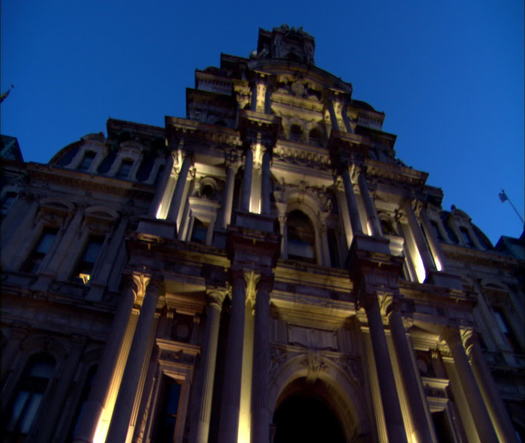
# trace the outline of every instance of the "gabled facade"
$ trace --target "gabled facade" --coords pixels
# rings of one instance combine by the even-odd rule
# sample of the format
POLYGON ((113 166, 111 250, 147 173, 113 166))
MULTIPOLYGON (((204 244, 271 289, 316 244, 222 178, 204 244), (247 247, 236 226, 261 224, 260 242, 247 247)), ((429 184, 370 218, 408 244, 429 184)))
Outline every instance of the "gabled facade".
POLYGON ((462 210, 443 211, 441 190, 426 184, 427 173, 408 168, 395 156, 395 135, 381 130, 385 115, 353 96, 353 86, 314 65, 314 39, 302 30, 282 26, 271 31, 260 30, 257 50, 248 58, 222 54, 219 66, 196 71, 195 88, 187 90, 187 118, 166 117, 164 128, 110 119, 106 134, 91 134, 60 150, 47 165, 2 159, 2 341, 1 394, 4 441, 143 442, 426 442, 517 442, 524 438, 525 362, 523 260, 510 238, 496 249, 462 210))

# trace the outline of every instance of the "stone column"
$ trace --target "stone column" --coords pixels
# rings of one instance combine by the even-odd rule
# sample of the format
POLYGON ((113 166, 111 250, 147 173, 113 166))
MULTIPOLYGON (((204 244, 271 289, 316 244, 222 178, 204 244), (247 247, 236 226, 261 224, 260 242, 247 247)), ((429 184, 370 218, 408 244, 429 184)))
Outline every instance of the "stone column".
POLYGON ((271 172, 270 168, 271 158, 271 153, 269 148, 265 148, 262 161, 262 178, 261 201, 261 213, 264 214, 269 215, 271 211, 270 200, 272 186, 271 185, 271 172))
POLYGON ((371 198, 365 174, 363 167, 359 167, 356 171, 358 175, 358 182, 361 194, 365 208, 366 212, 367 220, 370 226, 372 236, 381 236, 381 229, 375 206, 372 198, 371 198))
POLYGON ((268 404, 269 370, 271 361, 270 358, 270 325, 271 318, 270 311, 270 299, 269 295, 272 285, 272 281, 268 278, 264 278, 258 283, 255 307, 254 359, 253 364, 252 403, 252 443, 268 443, 270 440, 270 427, 272 420, 272 415, 268 404))
POLYGON ((287 216, 286 211, 287 207, 287 203, 282 201, 277 201, 276 204, 278 215, 279 228, 281 237, 280 252, 280 257, 287 260, 287 216))
POLYGON ((191 154, 185 152, 183 162, 180 170, 175 188, 168 213, 167 219, 172 222, 177 223, 178 214, 182 205, 183 196, 186 185, 188 174, 192 163, 192 159, 191 154))
POLYGON ((421 258, 424 267, 427 274, 431 271, 435 269, 435 265, 425 242, 422 231, 417 219, 414 211, 410 203, 405 203, 405 211, 407 215, 408 224, 417 249, 421 258))
POLYGON ((402 378, 406 393, 415 433, 416 441, 421 442, 435 442, 437 440, 433 432, 433 425, 430 420, 430 416, 419 374, 416 370, 414 363, 414 358, 411 345, 407 336, 401 315, 396 306, 394 306, 389 319, 392 337, 400 368, 402 378))
POLYGON ((130 422, 135 399, 136 392, 143 366, 148 344, 154 331, 155 321, 155 313, 160 290, 160 282, 156 281, 152 281, 148 286, 143 300, 140 314, 128 360, 112 418, 107 441, 112 442, 127 442, 131 440, 132 435, 128 435, 130 422))
POLYGON ((352 231, 353 235, 359 234, 363 233, 361 222, 359 215, 357 201, 355 196, 348 166, 344 166, 342 173, 343 182, 345 190, 345 194, 349 213, 352 231))
POLYGON ((148 216, 152 218, 156 218, 163 200, 171 197, 170 195, 166 195, 169 191, 168 189, 170 180, 176 174, 174 169, 176 156, 176 151, 171 151, 169 155, 163 171, 162 172, 162 176, 160 182, 156 188, 154 198, 151 204, 149 209, 148 216))
POLYGON ((479 436, 483 441, 490 442, 497 442, 498 440, 483 398, 475 378, 468 361, 458 330, 453 328, 447 328, 444 332, 443 337, 446 341, 450 349, 462 388, 470 406, 470 410, 479 436))
POLYGON ((14 361, 15 363, 16 356, 20 351, 20 346, 22 342, 28 334, 26 327, 20 326, 20 327, 15 325, 11 329, 11 331, 6 344, 2 351, 2 356, 0 359, 1 370, 0 371, 0 380, 2 381, 7 378, 7 373, 12 369, 14 361))
POLYGON ((252 185, 253 167, 253 156, 252 145, 246 150, 245 157, 245 165, 243 181, 242 187, 242 191, 241 210, 249 213, 250 205, 250 201, 252 185))
POLYGON ((240 406, 241 382, 243 358, 243 350, 245 322, 245 300, 246 296, 245 292, 246 288, 242 270, 232 271, 232 300, 227 342, 226 358, 222 397, 221 411, 218 440, 219 443, 237 443, 238 426, 240 406))
POLYGON ((445 258, 440 245, 432 228, 424 210, 421 210, 421 218, 424 229, 427 235, 426 236, 428 240, 429 246, 433 255, 437 270, 440 271, 445 271, 446 266, 445 262, 445 258))
POLYGON ((231 222, 233 203, 235 183, 235 179, 239 164, 236 159, 226 160, 227 173, 227 177, 226 182, 224 203, 223 210, 222 228, 226 229, 231 222))
POLYGON ((104 409, 113 407, 107 403, 111 392, 119 389, 121 378, 117 374, 121 374, 126 363, 132 336, 134 332, 134 324, 131 320, 135 298, 143 296, 150 278, 140 274, 134 274, 127 290, 123 295, 114 318, 112 327, 91 388, 89 397, 81 411, 79 423, 74 433, 74 443, 93 442, 104 409))
POLYGON ((320 213, 320 222, 319 239, 318 243, 320 248, 321 264, 324 266, 335 266, 331 262, 330 249, 328 240, 327 213, 320 213))
POLYGON ((202 365, 203 384, 200 398, 199 411, 196 435, 196 443, 207 443, 208 441, 211 412, 214 383, 218 342, 221 311, 225 293, 219 290, 217 291, 208 291, 209 299, 207 309, 207 319, 205 336, 205 340, 202 346, 203 351, 202 356, 202 365))
POLYGON ((479 347, 479 343, 476 336, 473 333, 470 338, 470 349, 471 364, 483 396, 500 442, 507 442, 518 443, 514 429, 505 407, 481 351, 479 347))
POLYGON ((395 383, 394 375, 392 365, 389 354, 378 301, 376 294, 366 294, 364 304, 368 320, 371 340, 376 364, 378 378, 387 431, 389 442, 406 443, 407 439, 400 405, 395 383))

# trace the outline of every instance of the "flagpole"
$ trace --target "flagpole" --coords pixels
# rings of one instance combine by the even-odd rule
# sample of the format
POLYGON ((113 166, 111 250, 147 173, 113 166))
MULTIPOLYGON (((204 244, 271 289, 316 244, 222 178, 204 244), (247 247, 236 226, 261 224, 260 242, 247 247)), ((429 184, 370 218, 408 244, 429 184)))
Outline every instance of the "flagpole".
POLYGON ((508 201, 511 206, 519 218, 522 224, 525 224, 523 217, 522 217, 513 203, 504 190, 502 189, 503 190, 499 193, 499 197, 502 203, 503 202, 508 201))

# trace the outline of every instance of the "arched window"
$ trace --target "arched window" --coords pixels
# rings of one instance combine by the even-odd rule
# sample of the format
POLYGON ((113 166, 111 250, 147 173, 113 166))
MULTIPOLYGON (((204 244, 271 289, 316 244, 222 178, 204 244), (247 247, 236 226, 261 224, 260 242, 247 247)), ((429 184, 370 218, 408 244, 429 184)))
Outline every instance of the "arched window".
POLYGON ((303 137, 303 133, 301 127, 295 124, 291 126, 290 131, 290 137, 289 137, 291 141, 300 142, 301 142, 303 137))
POLYGON ((20 380, 11 405, 7 425, 7 431, 12 436, 20 436, 28 434, 36 418, 46 390, 53 375, 56 363, 53 357, 48 354, 43 353, 32 356, 28 362, 20 380))
POLYGON ((299 210, 294 210, 287 215, 287 241, 288 257, 291 259, 301 260, 315 263, 315 232, 312 224, 308 216, 299 210))

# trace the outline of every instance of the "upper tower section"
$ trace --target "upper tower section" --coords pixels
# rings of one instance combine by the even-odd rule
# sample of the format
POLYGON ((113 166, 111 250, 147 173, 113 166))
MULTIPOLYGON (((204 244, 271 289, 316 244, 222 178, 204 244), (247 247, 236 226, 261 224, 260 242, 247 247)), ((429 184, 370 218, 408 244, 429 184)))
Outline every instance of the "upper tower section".
POLYGON ((275 28, 271 31, 267 31, 263 29, 259 30, 258 44, 256 53, 251 55, 253 58, 264 59, 284 59, 301 63, 310 64, 314 64, 315 39, 307 33, 303 31, 302 27, 296 28, 284 25, 275 28))

